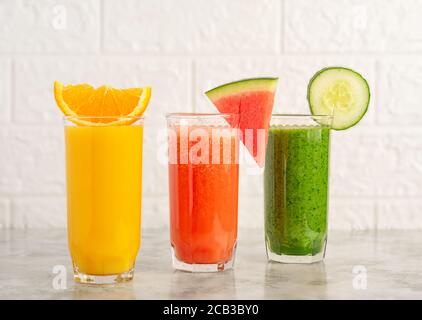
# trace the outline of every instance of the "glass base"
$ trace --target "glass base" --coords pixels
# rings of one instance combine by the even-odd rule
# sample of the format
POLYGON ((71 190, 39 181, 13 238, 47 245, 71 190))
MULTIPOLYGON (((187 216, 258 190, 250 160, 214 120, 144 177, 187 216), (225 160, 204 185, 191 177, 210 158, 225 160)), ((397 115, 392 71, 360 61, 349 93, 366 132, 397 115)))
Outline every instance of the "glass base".
POLYGON ((217 263, 213 264, 192 264, 186 263, 178 259, 175 254, 173 247, 171 248, 172 252, 172 260, 173 268, 177 270, 185 271, 194 273, 207 272, 220 272, 228 270, 233 269, 235 260, 236 245, 233 250, 232 256, 230 260, 226 262, 217 263))
POLYGON ((266 248, 267 258, 269 261, 273 261, 282 263, 303 264, 308 264, 323 261, 325 254, 326 240, 325 243, 322 248, 322 251, 314 255, 296 255, 278 254, 271 251, 267 243, 266 248))
POLYGON ((126 282, 132 280, 134 276, 134 270, 133 268, 128 271, 119 274, 107 275, 91 275, 79 272, 75 266, 74 269, 74 278, 75 282, 85 284, 97 284, 101 285, 108 284, 112 284, 126 282))
POLYGON ((280 255, 267 251, 267 257, 269 261, 273 261, 283 263, 307 264, 319 262, 323 260, 324 256, 322 252, 315 255, 307 255, 309 256, 301 255, 302 256, 296 255, 286 255, 282 254, 280 255))

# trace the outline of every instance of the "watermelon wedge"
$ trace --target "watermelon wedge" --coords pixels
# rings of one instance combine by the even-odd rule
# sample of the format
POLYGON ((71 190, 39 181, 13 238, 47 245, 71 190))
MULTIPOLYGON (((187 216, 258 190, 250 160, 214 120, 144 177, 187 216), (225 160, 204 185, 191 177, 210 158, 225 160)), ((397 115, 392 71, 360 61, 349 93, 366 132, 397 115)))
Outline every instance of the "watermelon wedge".
POLYGON ((237 81, 225 84, 210 90, 205 93, 221 113, 232 113, 239 114, 240 139, 260 167, 264 167, 265 158, 265 154, 268 137, 268 130, 274 102, 274 97, 278 78, 254 78, 237 81))

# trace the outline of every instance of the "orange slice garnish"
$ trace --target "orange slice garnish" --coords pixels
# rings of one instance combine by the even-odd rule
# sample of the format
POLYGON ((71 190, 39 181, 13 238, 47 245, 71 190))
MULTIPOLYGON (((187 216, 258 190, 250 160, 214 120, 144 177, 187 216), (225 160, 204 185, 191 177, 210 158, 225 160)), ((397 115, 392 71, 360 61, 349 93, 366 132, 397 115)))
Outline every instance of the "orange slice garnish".
POLYGON ((136 121, 138 117, 142 116, 148 105, 151 95, 151 87, 118 89, 108 86, 102 86, 96 89, 88 84, 66 85, 56 81, 54 83, 54 93, 56 102, 58 106, 65 115, 70 117, 70 120, 79 125, 122 125, 129 124, 136 121))

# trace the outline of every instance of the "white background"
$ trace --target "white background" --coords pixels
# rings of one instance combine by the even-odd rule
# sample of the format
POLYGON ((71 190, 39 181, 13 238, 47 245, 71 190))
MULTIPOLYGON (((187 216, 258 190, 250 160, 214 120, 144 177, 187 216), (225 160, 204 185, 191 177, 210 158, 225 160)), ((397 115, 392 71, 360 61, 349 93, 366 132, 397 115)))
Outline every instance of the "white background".
MULTIPOLYGON (((356 69, 367 78, 372 90, 370 111, 358 126, 345 132, 334 132, 332 137, 330 226, 337 229, 400 228, 422 228, 422 0, 137 0, 34 0, 30 1, 0 0, 0 228, 47 228, 64 227, 66 223, 63 127, 60 114, 53 99, 53 82, 107 84, 124 87, 152 85, 153 95, 146 117, 144 155, 143 228, 164 228, 168 223, 167 168, 156 162, 156 133, 164 124, 164 113, 181 111, 214 112, 213 107, 202 94, 206 90, 227 81, 256 76, 280 76, 275 112, 307 112, 306 84, 315 71, 327 65, 342 65, 356 69)), ((239 221, 241 227, 263 228, 262 176, 249 176, 243 171, 241 175, 239 221)))

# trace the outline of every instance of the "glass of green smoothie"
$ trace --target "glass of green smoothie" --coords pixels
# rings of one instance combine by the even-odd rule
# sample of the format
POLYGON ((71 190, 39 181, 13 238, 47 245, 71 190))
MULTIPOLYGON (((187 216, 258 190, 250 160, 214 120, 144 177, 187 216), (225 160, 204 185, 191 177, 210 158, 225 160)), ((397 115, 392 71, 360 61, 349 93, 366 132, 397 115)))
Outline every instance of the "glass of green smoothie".
POLYGON ((265 166, 264 179, 265 219, 265 234, 266 248, 268 260, 287 263, 313 263, 324 259, 327 237, 328 189, 330 132, 332 117, 325 115, 273 115, 270 124, 265 166))

